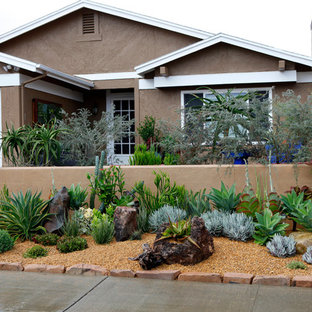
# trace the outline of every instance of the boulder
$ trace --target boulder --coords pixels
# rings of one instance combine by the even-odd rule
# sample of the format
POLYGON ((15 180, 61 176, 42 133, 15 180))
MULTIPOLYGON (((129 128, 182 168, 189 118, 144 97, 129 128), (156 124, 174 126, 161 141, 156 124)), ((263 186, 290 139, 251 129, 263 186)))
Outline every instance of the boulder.
POLYGON ((137 213, 135 208, 124 206, 126 207, 117 207, 115 211, 114 216, 115 235, 116 241, 123 241, 128 240, 133 233, 137 230, 137 213))
POLYGON ((57 232, 63 227, 65 220, 68 216, 68 213, 70 205, 70 198, 66 187, 64 187, 54 196, 49 204, 49 213, 55 214, 50 218, 50 220, 46 222, 44 226, 46 229, 48 233, 57 232))
POLYGON ((304 254, 309 246, 312 246, 312 233, 310 232, 293 232, 289 235, 293 237, 296 242, 296 249, 297 253, 302 254, 304 254))
POLYGON ((198 217, 194 217, 191 222, 191 233, 190 237, 193 242, 187 239, 179 242, 169 238, 165 239, 160 239, 163 233, 169 224, 162 225, 157 232, 153 247, 151 247, 147 244, 144 244, 143 249, 143 253, 137 257, 130 259, 133 260, 138 260, 142 268, 146 270, 149 270, 164 263, 167 264, 171 264, 178 263, 184 265, 193 265, 207 259, 214 251, 213 239, 206 228, 203 219, 198 217))

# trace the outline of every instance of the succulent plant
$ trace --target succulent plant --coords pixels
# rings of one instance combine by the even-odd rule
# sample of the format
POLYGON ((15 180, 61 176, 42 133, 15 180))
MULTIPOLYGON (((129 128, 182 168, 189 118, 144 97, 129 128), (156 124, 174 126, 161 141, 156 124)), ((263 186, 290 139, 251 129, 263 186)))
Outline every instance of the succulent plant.
POLYGON ((312 246, 311 246, 309 247, 308 247, 306 252, 303 254, 302 259, 304 261, 309 264, 312 264, 312 246))
POLYGON ((222 236, 223 230, 223 220, 225 213, 217 210, 214 210, 210 212, 207 212, 201 215, 201 218, 203 218, 206 227, 209 232, 212 236, 222 236))
POLYGON ((295 240, 291 237, 282 236, 279 234, 275 234, 272 239, 272 240, 267 243, 266 246, 271 254, 276 257, 282 258, 294 256, 296 253, 296 244, 295 240))

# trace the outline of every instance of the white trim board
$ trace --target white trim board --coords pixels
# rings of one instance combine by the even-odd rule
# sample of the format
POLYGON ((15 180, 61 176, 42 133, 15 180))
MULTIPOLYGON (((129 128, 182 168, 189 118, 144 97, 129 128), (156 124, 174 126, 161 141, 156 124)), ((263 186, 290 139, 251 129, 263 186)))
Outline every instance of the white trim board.
POLYGON ((238 84, 268 83, 277 82, 296 82, 297 78, 297 74, 295 70, 288 70, 290 71, 279 72, 281 71, 261 72, 235 73, 228 73, 200 75, 181 75, 165 77, 154 77, 154 87, 158 88, 165 87, 189 86, 208 85, 238 84))
POLYGON ((258 43, 229 35, 220 33, 212 37, 200 41, 155 59, 137 66, 135 68, 136 72, 141 75, 151 71, 157 67, 165 64, 188 55, 209 47, 222 42, 225 43, 243 48, 275 57, 279 59, 286 60, 305 65, 312 67, 312 58, 310 57, 278 49, 258 43))
MULTIPOLYGON (((2 102, 1 91, 1 87, 0 89, 0 139, 2 139, 2 102)), ((0 169, 2 166, 2 151, 0 147, 0 169)))
POLYGON ((298 72, 297 75, 297 82, 300 83, 311 83, 312 81, 312 71, 307 71, 309 72, 298 72))
POLYGON ((0 87, 7 87, 16 86, 20 86, 21 82, 21 74, 17 73, 13 73, 11 74, 0 74, 0 87))
POLYGON ((179 33, 201 39, 204 39, 212 36, 214 34, 200 30, 166 21, 151 17, 136 13, 91 1, 86 0, 82 0, 71 4, 58 10, 33 21, 8 32, 0 36, 0 43, 5 42, 13 38, 32 30, 48 23, 71 13, 83 8, 85 8, 112 15, 161 28, 179 33))
POLYGON ((142 76, 137 74, 136 72, 118 72, 114 73, 105 73, 85 74, 77 74, 73 76, 75 76, 86 79, 94 81, 105 80, 110 80, 129 79, 135 79, 142 78, 142 76))

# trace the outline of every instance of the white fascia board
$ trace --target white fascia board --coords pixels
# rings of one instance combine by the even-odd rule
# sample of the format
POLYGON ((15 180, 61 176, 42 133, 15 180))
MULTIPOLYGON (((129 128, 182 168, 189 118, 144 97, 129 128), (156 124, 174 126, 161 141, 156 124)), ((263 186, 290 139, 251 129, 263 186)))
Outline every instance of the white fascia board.
POLYGON ((268 55, 298 63, 312 67, 312 58, 294 53, 278 49, 254 42, 220 33, 212 37, 195 43, 188 46, 145 63, 135 67, 136 72, 139 74, 144 74, 156 68, 157 67, 188 55, 209 47, 218 43, 225 43, 243 48, 268 55))
POLYGON ((145 90, 152 89, 156 89, 156 87, 154 85, 154 79, 139 79, 139 90, 145 90))
POLYGON ((297 83, 311 83, 312 81, 312 71, 307 71, 309 72, 298 72, 297 75, 297 83))
POLYGON ((297 78, 297 74, 295 70, 288 70, 290 71, 279 72, 281 71, 261 72, 233 73, 210 74, 198 75, 181 75, 165 77, 154 77, 154 87, 158 88, 165 87, 191 86, 210 85, 237 84, 269 83, 276 82, 296 82, 297 78))
POLYGON ((74 76, 86 79, 93 81, 106 80, 111 80, 130 79, 135 79, 142 78, 142 76, 137 74, 136 72, 118 72, 114 73, 105 73, 85 74, 78 74, 74 75, 74 76))
POLYGON ((117 16, 139 22, 180 33, 191 36, 196 38, 203 39, 213 36, 213 34, 203 31, 184 26, 154 18, 140 14, 135 13, 121 9, 90 1, 79 1, 74 3, 56 11, 42 17, 15 29, 5 33, 0 36, 0 43, 2 43, 25 33, 48 23, 64 16, 80 9, 85 8, 117 16))
POLYGON ((13 73, 9 74, 0 74, 0 87, 5 87, 20 86, 21 82, 21 75, 18 73, 13 73))
MULTIPOLYGON (((79 102, 83 102, 83 94, 80 92, 72 90, 68 88, 53 84, 53 83, 48 82, 40 80, 39 80, 32 82, 25 85, 25 88, 33 89, 34 90, 39 91, 50 94, 69 99, 74 100, 79 102)), ((21 83, 22 83, 33 78, 25 75, 21 75, 20 79, 21 83)))
POLYGON ((36 72, 37 70, 36 66, 37 64, 33 62, 17 57, 4 53, 0 52, 0 62, 21 68, 32 72, 36 72))

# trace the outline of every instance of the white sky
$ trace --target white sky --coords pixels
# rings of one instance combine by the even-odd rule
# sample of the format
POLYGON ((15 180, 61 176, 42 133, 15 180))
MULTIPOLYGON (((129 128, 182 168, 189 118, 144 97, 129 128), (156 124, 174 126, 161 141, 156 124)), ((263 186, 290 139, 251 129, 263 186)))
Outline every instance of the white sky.
MULTIPOLYGON (((311 56, 311 33, 310 26, 312 18, 312 0, 212 0, 158 0, 154 1, 148 0, 95 0, 98 2, 143 14, 214 33, 222 32, 228 34, 251 40, 278 48, 302 54, 311 56)), ((76 1, 73 0, 0 0, 0 34, 8 31, 76 1)))

